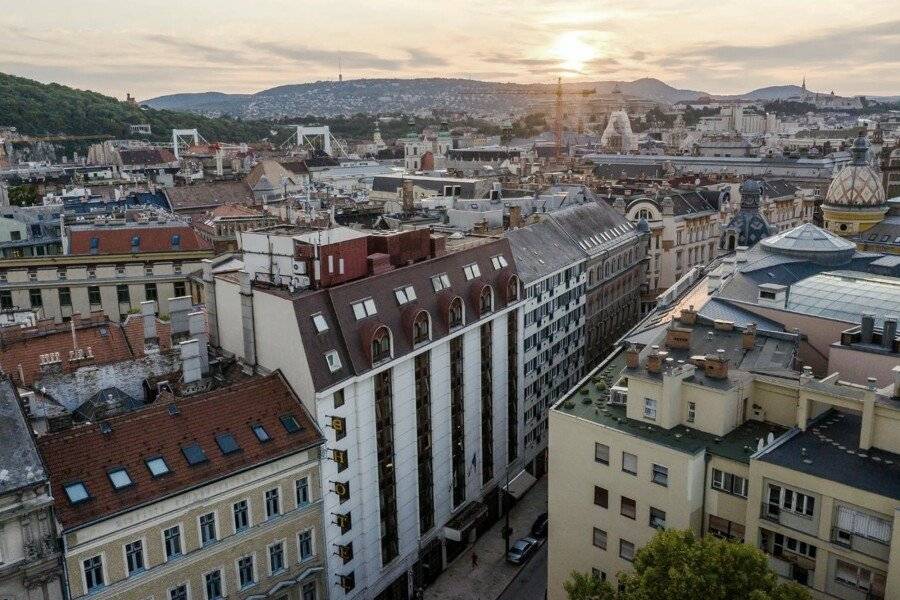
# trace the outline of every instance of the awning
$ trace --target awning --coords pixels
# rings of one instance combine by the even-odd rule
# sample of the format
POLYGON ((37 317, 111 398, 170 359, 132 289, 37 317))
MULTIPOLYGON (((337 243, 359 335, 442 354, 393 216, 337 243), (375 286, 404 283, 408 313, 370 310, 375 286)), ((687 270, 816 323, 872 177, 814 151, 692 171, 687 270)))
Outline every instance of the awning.
POLYGON ((521 498, 530 487, 536 482, 536 478, 526 470, 523 470, 512 478, 507 485, 503 487, 504 491, 517 500, 521 498))
POLYGON ((464 531, 472 526, 483 516, 488 512, 487 506, 480 502, 474 501, 463 506, 459 512, 451 518, 444 527, 444 538, 457 542, 462 541, 464 531))

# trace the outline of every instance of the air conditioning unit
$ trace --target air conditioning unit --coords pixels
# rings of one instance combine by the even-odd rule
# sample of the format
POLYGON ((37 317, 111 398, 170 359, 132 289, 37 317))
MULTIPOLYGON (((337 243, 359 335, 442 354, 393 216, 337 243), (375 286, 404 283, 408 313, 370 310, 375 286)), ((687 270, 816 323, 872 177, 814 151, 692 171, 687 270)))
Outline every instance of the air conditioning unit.
POLYGON ((292 263, 292 269, 294 273, 299 274, 305 274, 306 267, 305 263, 296 261, 292 263))

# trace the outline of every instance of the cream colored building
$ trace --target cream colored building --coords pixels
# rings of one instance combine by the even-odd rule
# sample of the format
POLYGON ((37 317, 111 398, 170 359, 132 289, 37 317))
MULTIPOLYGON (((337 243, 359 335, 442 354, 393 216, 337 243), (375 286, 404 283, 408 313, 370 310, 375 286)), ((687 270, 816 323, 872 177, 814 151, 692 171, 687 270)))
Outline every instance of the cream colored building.
POLYGON ((279 372, 188 398, 161 397, 151 407, 47 435, 38 441, 51 476, 70 598, 124 598, 164 600, 215 600, 219 598, 275 598, 281 600, 316 600, 329 597, 322 567, 327 554, 323 541, 322 493, 319 469, 321 434, 279 372))
POLYGON ((895 382, 881 391, 837 383, 837 376, 822 380, 792 370, 798 341, 793 334, 773 333, 704 318, 688 307, 677 318, 604 362, 550 412, 549 599, 564 600, 563 583, 573 569, 613 580, 617 572, 632 568, 633 554, 651 539, 658 527, 679 528, 740 540, 765 550, 778 574, 809 586, 814 598, 900 598, 900 556, 897 532, 900 502, 900 367, 894 370, 895 382))

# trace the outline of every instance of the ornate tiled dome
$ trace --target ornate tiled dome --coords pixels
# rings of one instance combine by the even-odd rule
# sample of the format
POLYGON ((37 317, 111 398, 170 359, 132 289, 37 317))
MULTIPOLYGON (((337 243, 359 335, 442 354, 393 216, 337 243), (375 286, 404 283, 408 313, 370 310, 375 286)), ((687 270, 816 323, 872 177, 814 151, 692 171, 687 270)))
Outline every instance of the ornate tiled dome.
POLYGON ((829 186, 825 201, 826 205, 841 207, 870 207, 883 205, 885 201, 885 194, 880 175, 868 164, 867 157, 870 145, 864 135, 860 135, 856 140, 852 149, 853 159, 852 163, 837 173, 829 186))
POLYGON ((764 238, 768 237, 771 233, 771 229, 765 218, 758 212, 762 190, 760 182, 753 180, 745 180, 740 187, 740 209, 734 216, 722 232, 720 239, 720 248, 727 250, 734 250, 739 246, 752 246, 764 238))

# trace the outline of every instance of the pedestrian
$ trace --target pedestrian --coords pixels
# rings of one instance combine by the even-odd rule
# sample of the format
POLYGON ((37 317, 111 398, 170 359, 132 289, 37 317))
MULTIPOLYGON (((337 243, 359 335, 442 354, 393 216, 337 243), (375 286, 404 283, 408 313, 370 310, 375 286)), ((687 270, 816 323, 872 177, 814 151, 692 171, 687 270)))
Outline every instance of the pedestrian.
POLYGON ((474 569, 478 567, 478 557, 477 553, 473 550, 471 557, 472 568, 474 569))

